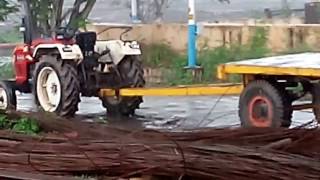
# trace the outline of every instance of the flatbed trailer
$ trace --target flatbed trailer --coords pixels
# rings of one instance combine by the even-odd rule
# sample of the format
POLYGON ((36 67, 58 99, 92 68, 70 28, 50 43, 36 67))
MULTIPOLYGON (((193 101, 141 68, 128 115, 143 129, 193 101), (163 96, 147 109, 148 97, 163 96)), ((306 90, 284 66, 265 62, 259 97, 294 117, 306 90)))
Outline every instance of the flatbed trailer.
POLYGON ((244 88, 241 93, 239 101, 239 114, 242 125, 246 127, 289 127, 291 124, 293 111, 307 109, 312 109, 315 115, 315 119, 319 122, 320 116, 320 53, 302 53, 300 54, 295 54, 278 56, 256 59, 228 63, 218 66, 217 73, 219 79, 226 79, 231 74, 237 74, 243 76, 243 84, 244 88), (305 97, 310 97, 310 102, 303 104, 299 104, 299 100, 305 97))

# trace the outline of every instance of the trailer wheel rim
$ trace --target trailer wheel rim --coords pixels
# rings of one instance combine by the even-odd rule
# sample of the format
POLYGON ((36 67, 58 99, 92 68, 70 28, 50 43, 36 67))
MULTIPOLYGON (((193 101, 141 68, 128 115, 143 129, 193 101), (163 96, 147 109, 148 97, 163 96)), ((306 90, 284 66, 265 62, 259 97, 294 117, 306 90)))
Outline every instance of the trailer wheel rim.
POLYGON ((4 88, 0 87, 0 109, 2 110, 6 110, 8 107, 8 98, 6 90, 4 88))
POLYGON ((267 98, 263 96, 256 96, 250 101, 248 106, 249 114, 249 119, 253 126, 258 127, 270 127, 272 124, 273 111, 272 108, 272 102, 267 98))
POLYGON ((40 70, 37 80, 37 97, 40 104, 44 111, 51 112, 55 112, 57 109, 60 103, 61 99, 61 84, 58 76, 54 69, 50 67, 46 67, 40 70))

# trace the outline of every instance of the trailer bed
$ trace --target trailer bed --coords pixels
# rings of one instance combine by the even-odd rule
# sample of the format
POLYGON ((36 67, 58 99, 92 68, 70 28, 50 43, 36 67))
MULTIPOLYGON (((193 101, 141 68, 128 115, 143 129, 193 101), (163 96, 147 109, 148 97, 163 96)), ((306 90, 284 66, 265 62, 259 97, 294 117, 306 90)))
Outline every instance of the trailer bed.
POLYGON ((229 63, 223 64, 218 67, 218 72, 217 74, 219 79, 225 79, 230 74, 244 74, 242 75, 248 74, 259 75, 257 74, 266 75, 288 75, 292 76, 315 77, 320 77, 320 53, 302 53, 300 54, 295 54, 278 56, 255 59, 229 63))

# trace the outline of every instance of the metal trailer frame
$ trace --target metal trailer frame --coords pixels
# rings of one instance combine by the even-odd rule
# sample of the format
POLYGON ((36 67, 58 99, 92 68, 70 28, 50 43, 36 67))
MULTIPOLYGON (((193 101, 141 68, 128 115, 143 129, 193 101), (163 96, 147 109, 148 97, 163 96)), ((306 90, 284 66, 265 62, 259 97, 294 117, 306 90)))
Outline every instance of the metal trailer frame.
POLYGON ((226 79, 231 74, 241 75, 243 78, 243 89, 240 95, 239 106, 239 115, 243 126, 256 127, 289 127, 291 124, 292 113, 297 110, 312 109, 315 115, 315 119, 319 121, 320 117, 320 53, 301 53, 299 54, 294 54, 255 59, 228 63, 218 66, 217 75, 219 79, 226 79), (302 104, 298 100, 307 94, 311 94, 311 102, 302 104), (296 85, 301 85, 303 88, 301 97, 293 93, 292 88, 296 88, 296 85), (263 123, 263 121, 268 121, 268 123, 263 123))
POLYGON ((227 96, 234 95, 239 95, 243 89, 243 85, 241 84, 214 84, 210 85, 201 85, 185 86, 169 87, 159 88, 155 87, 143 88, 128 88, 116 90, 112 89, 101 89, 100 92, 100 96, 115 96, 116 94, 120 96, 216 96, 223 95, 227 96))

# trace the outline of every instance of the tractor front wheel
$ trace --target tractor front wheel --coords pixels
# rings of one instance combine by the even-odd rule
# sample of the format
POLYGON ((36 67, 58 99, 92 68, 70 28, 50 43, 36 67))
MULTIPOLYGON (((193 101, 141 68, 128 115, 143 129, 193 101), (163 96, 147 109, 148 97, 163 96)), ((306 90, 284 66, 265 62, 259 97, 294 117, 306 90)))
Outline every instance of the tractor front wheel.
POLYGON ((35 99, 36 104, 41 107, 44 111, 49 112, 55 113, 60 116, 65 117, 70 117, 74 115, 78 109, 78 105, 80 101, 80 84, 79 80, 77 76, 77 72, 76 67, 64 61, 53 56, 43 56, 37 64, 35 70, 33 88, 35 99))
POLYGON ((14 82, 8 81, 0 81, 0 110, 7 111, 12 110, 16 110, 17 102, 16 94, 15 93, 14 82))
MULTIPOLYGON (((125 88, 140 88, 145 86, 144 73, 141 60, 140 60, 139 56, 126 56, 118 66, 118 68, 121 78, 125 83, 123 84, 127 84, 125 88)), ((140 104, 143 102, 143 98, 141 96, 127 97, 117 96, 113 96, 115 97, 101 97, 102 102, 103 106, 107 109, 107 113, 110 115, 118 115, 127 116, 134 115, 136 109, 138 109, 140 104)))

